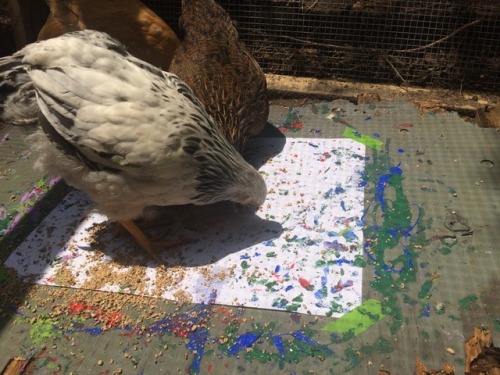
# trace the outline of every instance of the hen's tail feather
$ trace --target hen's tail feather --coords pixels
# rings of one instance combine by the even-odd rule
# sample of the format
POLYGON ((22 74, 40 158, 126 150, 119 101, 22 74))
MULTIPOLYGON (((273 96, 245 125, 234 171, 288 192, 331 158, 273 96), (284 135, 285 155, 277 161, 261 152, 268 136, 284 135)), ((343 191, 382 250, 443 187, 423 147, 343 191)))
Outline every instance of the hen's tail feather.
POLYGON ((22 125, 35 123, 38 119, 38 109, 36 99, 35 90, 26 70, 26 65, 22 63, 23 54, 19 52, 13 55, 0 58, 0 122, 15 125, 22 125))

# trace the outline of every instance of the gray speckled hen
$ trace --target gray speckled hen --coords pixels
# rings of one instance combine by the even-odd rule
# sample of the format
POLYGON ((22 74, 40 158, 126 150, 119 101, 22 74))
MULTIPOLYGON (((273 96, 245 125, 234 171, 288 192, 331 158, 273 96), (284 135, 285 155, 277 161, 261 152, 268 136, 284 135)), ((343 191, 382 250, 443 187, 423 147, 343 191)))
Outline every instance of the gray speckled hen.
POLYGON ((244 148, 247 138, 259 134, 263 129, 268 119, 269 109, 265 76, 259 65, 240 40, 236 29, 230 17, 224 9, 213 0, 182 0, 182 14, 180 18, 180 26, 184 34, 180 45, 176 50, 169 70, 177 75, 187 83, 206 108, 228 140, 240 151, 244 148))
POLYGON ((99 210, 110 218, 121 222, 143 248, 158 260, 153 244, 135 225, 132 220, 142 215, 145 207, 189 204, 202 205, 227 200, 254 207, 260 206, 265 200, 266 186, 262 176, 244 160, 222 135, 214 122, 189 88, 176 76, 156 68, 130 55, 122 45, 104 33, 88 30, 66 34, 60 37, 29 45, 12 56, 1 59, 0 66, 9 66, 10 74, 27 72, 36 92, 36 103, 40 110, 40 129, 30 136, 30 142, 38 152, 37 167, 52 174, 61 176, 71 185, 85 191, 96 204, 99 210))

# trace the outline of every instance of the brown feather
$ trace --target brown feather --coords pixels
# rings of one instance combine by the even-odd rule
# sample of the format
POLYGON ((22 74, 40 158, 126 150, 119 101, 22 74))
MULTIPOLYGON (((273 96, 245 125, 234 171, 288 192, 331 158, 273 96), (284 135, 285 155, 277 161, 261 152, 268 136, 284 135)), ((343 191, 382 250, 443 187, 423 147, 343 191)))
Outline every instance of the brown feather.
POLYGON ((188 84, 202 102, 225 136, 241 152, 248 137, 255 136, 263 130, 268 118, 269 110, 265 75, 257 62, 239 39, 238 33, 228 13, 213 0, 183 0, 180 25, 185 34, 180 46, 175 52, 170 69, 188 84))
POLYGON ((157 67, 167 70, 170 64, 175 50, 179 44, 179 40, 173 30, 157 15, 150 9, 138 0, 46 0, 50 8, 50 13, 45 24, 39 32, 38 40, 44 40, 60 36, 67 32, 89 29, 105 32, 125 45, 131 54, 157 67))

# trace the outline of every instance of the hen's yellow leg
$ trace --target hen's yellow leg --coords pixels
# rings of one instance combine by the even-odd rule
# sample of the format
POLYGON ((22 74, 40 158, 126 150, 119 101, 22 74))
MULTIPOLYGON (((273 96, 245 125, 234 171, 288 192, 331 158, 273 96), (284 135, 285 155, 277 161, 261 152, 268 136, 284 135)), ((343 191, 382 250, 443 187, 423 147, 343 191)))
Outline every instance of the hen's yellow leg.
POLYGON ((165 264, 164 263, 159 256, 155 250, 153 245, 151 241, 141 229, 131 220, 123 220, 125 221, 120 221, 121 225, 130 233, 138 244, 154 259, 161 265, 165 264))

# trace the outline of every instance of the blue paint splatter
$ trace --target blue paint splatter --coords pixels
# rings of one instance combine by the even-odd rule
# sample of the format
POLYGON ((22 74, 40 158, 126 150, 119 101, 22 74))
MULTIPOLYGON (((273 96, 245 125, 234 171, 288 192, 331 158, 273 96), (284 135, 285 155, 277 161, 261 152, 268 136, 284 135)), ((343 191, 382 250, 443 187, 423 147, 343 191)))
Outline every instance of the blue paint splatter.
POLYGON ((340 195, 338 194, 344 193, 347 191, 343 188, 339 186, 335 188, 335 194, 340 195))
POLYGON ((332 198, 334 190, 332 187, 331 189, 330 189, 326 192, 323 194, 323 198, 327 199, 332 198))
POLYGON ((281 336, 280 335, 276 335, 271 338, 273 343, 277 350, 280 357, 279 368, 282 369, 284 368, 285 348, 284 350, 283 340, 281 336))
POLYGON ((336 240, 332 241, 324 241, 323 244, 327 249, 330 249, 338 251, 348 251, 348 249, 345 245, 340 243, 336 240))
POLYGON ((292 285, 288 285, 285 289, 286 293, 287 292, 293 289, 294 287, 292 285))
POLYGON ((423 305, 420 311, 420 315, 425 317, 428 318, 430 317, 430 313, 431 309, 429 304, 423 305))
POLYGON ((352 242, 353 242, 359 238, 356 235, 353 231, 347 231, 342 234, 342 235, 347 241, 352 242))
POLYGON ((261 337, 261 333, 250 332, 246 332, 248 333, 244 333, 237 338, 235 343, 229 348, 227 352, 231 355, 235 355, 240 351, 244 349, 252 347, 255 342, 261 337))
POLYGON ((341 284, 340 283, 332 287, 331 287, 330 291, 333 295, 334 294, 344 289, 345 288, 353 286, 353 284, 354 284, 352 280, 347 280, 345 283, 341 284))
POLYGON ((372 135, 374 136, 372 137, 379 138, 382 136, 378 133, 373 133, 372 135))
POLYGON ((397 153, 404 153, 405 152, 404 149, 399 148, 397 151, 399 152, 397 153))
MULTIPOLYGON (((403 171, 399 167, 400 163, 398 165, 390 168, 388 174, 384 174, 378 179, 376 192, 375 196, 380 205, 382 212, 385 213, 388 208, 392 210, 392 206, 388 206, 384 200, 385 190, 391 178, 396 175, 402 175, 403 171)), ((389 230, 388 233, 392 238, 397 238, 401 235, 405 239, 410 237, 412 232, 420 221, 421 213, 421 208, 417 205, 413 204, 412 207, 416 207, 418 211, 417 217, 415 221, 412 225, 405 227, 395 227, 389 230)), ((401 242, 400 243, 403 248, 403 253, 405 257, 407 265, 403 265, 400 269, 397 269, 384 263, 382 265, 383 270, 399 274, 410 269, 414 268, 411 251, 401 242)), ((369 250, 371 246, 367 240, 364 244, 364 252, 370 260, 376 263, 382 263, 369 250)), ((371 202, 369 206, 365 211, 362 218, 368 213, 371 202)), ((370 227, 375 231, 381 229, 377 226, 370 227)))
POLYGON ((326 286, 327 282, 327 278, 329 274, 329 268, 328 266, 323 269, 323 275, 322 275, 320 280, 321 286, 326 286))
POLYGON ((385 189, 387 185, 389 180, 395 175, 397 174, 401 175, 403 173, 398 164, 397 166, 393 167, 391 167, 389 171, 390 173, 382 175, 378 180, 376 192, 375 196, 379 203, 383 212, 385 212, 385 211, 387 207, 384 197, 385 189))
POLYGON ((328 291, 326 287, 321 287, 323 288, 319 288, 314 294, 315 298, 319 300, 324 300, 328 295, 328 291))
POLYGON ((278 298, 273 301, 272 306, 277 308, 280 309, 286 309, 287 305, 288 305, 289 301, 284 298, 278 298))
POLYGON ((353 264, 353 262, 344 258, 340 258, 342 259, 338 259, 334 261, 336 265, 337 264, 339 265, 346 264, 353 264))
POLYGON ((214 304, 216 301, 217 295, 217 291, 215 288, 210 294, 207 303, 209 305, 214 304))
POLYGON ((280 271, 280 265, 277 265, 275 268, 274 273, 279 273, 280 271))
POLYGON ((364 121, 368 121, 372 119, 371 116, 368 116, 363 119, 364 121))
POLYGON ((284 357, 285 352, 284 348, 283 341, 282 337, 279 335, 274 335, 276 336, 272 336, 272 341, 281 357, 284 357))
POLYGON ((320 344, 313 340, 304 333, 303 331, 298 330, 291 333, 292 337, 302 342, 315 347, 322 348, 326 353, 330 354, 334 354, 333 350, 332 350, 325 346, 320 344))
POLYGON ((84 332, 88 333, 92 336, 98 336, 102 334, 103 333, 103 329, 101 328, 88 328, 84 329, 84 332))
POLYGON ((208 338, 208 330, 203 327, 198 327, 196 330, 191 332, 188 336, 188 341, 185 347, 190 350, 194 355, 193 361, 190 366, 190 370, 195 373, 199 375, 201 369, 200 365, 204 354, 204 347, 206 342, 208 338))
POLYGON ((346 211, 345 202, 343 201, 340 202, 341 208, 344 210, 342 211, 346 211))

